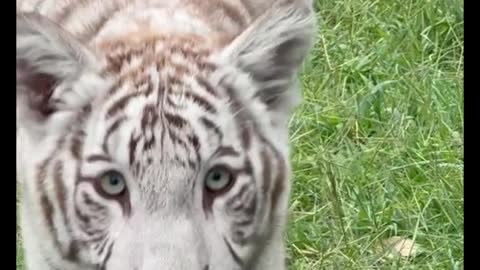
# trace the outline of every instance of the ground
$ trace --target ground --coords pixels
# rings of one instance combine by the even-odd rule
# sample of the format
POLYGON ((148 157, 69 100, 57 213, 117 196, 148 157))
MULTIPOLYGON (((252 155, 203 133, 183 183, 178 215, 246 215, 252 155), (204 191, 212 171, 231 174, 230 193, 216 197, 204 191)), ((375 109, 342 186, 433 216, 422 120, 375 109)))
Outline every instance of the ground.
MULTIPOLYGON (((463 0, 316 0, 320 28, 315 47, 300 76, 305 101, 297 110, 290 123, 293 172, 289 230, 288 229, 289 269, 339 269, 343 270, 386 269, 463 269, 464 218, 463 175, 464 90, 463 83, 464 37, 463 0), (418 248, 418 256, 387 256, 379 243, 394 236, 411 240, 418 248)), ((21 269, 22 256, 17 245, 17 270, 21 269)))

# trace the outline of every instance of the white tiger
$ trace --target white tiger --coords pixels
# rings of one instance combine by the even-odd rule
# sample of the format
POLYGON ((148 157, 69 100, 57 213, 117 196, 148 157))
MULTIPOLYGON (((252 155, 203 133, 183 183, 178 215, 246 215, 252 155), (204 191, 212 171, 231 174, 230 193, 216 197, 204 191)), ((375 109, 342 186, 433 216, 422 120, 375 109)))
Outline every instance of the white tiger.
POLYGON ((284 238, 289 190, 288 136, 287 121, 300 99, 295 75, 311 47, 315 25, 312 0, 17 0, 17 95, 17 175, 21 185, 21 226, 27 270, 146 270, 161 269, 190 270, 281 270, 286 268, 284 238))

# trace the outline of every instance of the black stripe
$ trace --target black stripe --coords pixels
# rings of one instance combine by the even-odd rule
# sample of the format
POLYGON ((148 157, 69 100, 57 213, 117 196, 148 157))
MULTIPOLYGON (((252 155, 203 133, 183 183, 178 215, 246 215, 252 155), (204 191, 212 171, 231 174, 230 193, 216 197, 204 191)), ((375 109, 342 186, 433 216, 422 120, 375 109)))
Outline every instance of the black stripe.
POLYGON ((213 122, 207 118, 205 117, 201 117, 200 120, 202 124, 203 124, 206 129, 210 129, 211 130, 215 133, 218 138, 219 136, 219 140, 220 142, 223 138, 223 134, 218 126, 213 122))
POLYGON ((111 162, 111 158, 107 156, 101 154, 97 154, 95 155, 87 156, 86 161, 91 163, 96 162, 102 161, 103 162, 111 162))
POLYGON ((223 237, 223 239, 225 243, 227 246, 228 250, 230 253, 232 257, 237 264, 243 268, 243 267, 245 263, 243 261, 235 251, 232 247, 231 245, 226 238, 227 237, 223 237))
POLYGON ((231 209, 237 211, 242 207, 243 207, 242 205, 237 203, 238 204, 234 205, 237 201, 242 199, 247 191, 251 185, 249 184, 245 184, 241 186, 239 191, 236 194, 226 201, 226 206, 230 208, 235 207, 235 208, 231 209))
POLYGON ((102 148, 105 153, 108 153, 108 142, 110 137, 119 127, 125 120, 126 119, 125 117, 121 117, 121 118, 116 119, 110 127, 108 128, 104 138, 102 148))
POLYGON ((165 119, 166 120, 167 120, 170 126, 174 126, 180 129, 181 129, 187 125, 187 121, 185 119, 178 115, 166 112, 163 115, 165 119))
POLYGON ((109 245, 107 253, 102 263, 101 264, 100 270, 101 268, 101 270, 105 270, 106 268, 106 266, 111 256, 113 245, 114 243, 113 242, 109 245))
POLYGON ((218 97, 217 93, 214 89, 212 85, 205 79, 203 77, 197 76, 196 78, 197 82, 202 88, 213 96, 216 97, 218 97))
POLYGON ((104 239, 101 243, 98 249, 98 254, 100 255, 104 252, 105 248, 107 245, 109 241, 109 238, 108 237, 104 239))
POLYGON ((193 93, 188 92, 184 94, 186 95, 185 96, 190 99, 196 104, 201 107, 208 112, 212 113, 213 114, 217 113, 217 111, 212 104, 210 104, 207 100, 200 96, 193 93))

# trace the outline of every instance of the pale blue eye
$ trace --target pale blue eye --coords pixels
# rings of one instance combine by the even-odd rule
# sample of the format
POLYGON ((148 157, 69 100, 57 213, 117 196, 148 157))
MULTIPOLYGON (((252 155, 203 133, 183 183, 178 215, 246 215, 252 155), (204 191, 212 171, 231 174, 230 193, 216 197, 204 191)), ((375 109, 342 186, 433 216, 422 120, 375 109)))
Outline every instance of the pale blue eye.
POLYGON ((230 172, 224 168, 214 168, 207 174, 205 180, 205 184, 206 188, 212 191, 219 191, 225 188, 229 185, 232 180, 232 176, 230 172))
POLYGON ((126 188, 126 184, 124 179, 122 175, 116 172, 108 172, 102 176, 101 181, 101 187, 103 191, 107 194, 112 195, 118 195, 122 193, 126 188))

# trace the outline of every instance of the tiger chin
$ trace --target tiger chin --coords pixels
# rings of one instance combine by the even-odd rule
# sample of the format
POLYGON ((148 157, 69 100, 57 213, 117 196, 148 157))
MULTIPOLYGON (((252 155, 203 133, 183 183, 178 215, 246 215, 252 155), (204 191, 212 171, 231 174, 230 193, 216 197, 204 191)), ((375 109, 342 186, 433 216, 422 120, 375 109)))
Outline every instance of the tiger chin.
POLYGON ((187 270, 286 270, 284 237, 290 188, 290 172, 288 140, 288 120, 301 99, 295 76, 312 45, 316 25, 312 0, 84 0, 17 0, 16 39, 17 177, 20 188, 20 223, 26 270, 143 270, 164 269, 187 270))

